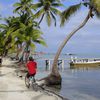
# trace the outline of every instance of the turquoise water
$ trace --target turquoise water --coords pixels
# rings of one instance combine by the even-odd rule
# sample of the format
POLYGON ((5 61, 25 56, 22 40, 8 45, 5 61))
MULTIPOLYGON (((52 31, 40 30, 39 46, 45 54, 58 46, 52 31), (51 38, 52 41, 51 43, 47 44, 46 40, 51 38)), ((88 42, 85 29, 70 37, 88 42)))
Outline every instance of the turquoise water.
MULTIPOLYGON (((85 69, 81 69, 79 70, 75 69, 73 70, 69 68, 69 64, 68 63, 69 61, 67 60, 64 65, 65 65, 65 70, 61 71, 60 69, 60 71, 62 78, 62 86, 60 91, 59 89, 59 94, 63 96, 64 98, 68 98, 70 100, 100 100, 100 69, 88 69, 90 70, 85 69)), ((41 77, 47 76, 48 73, 50 73, 50 71, 45 71, 45 62, 42 60, 37 59, 39 60, 37 60, 38 64, 38 73, 36 77, 39 78, 43 78, 41 77)))

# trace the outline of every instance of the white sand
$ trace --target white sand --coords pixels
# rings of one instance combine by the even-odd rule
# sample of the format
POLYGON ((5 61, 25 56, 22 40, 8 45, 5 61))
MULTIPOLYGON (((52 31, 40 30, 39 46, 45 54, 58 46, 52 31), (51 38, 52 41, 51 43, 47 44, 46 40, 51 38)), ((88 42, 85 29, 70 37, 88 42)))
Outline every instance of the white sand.
POLYGON ((16 69, 12 68, 8 68, 4 66, 10 65, 14 64, 8 59, 5 59, 4 57, 3 62, 4 63, 2 63, 4 67, 0 67, 0 100, 60 100, 62 99, 56 96, 57 95, 50 94, 43 92, 39 92, 41 91, 36 92, 31 89, 27 89, 24 83, 24 80, 22 80, 16 76, 14 70, 16 69))

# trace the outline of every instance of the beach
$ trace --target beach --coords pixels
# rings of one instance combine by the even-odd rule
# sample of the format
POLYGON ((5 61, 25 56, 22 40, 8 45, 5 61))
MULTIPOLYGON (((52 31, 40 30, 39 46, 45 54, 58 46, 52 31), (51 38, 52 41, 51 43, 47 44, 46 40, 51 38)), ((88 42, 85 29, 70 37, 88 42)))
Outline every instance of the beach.
POLYGON ((27 89, 25 85, 24 78, 19 78, 16 74, 15 70, 16 70, 13 65, 15 63, 7 59, 4 59, 6 60, 2 63, 2 67, 0 67, 0 100, 62 100, 62 98, 61 98, 56 95, 55 94, 43 91, 34 91, 31 89, 27 89))

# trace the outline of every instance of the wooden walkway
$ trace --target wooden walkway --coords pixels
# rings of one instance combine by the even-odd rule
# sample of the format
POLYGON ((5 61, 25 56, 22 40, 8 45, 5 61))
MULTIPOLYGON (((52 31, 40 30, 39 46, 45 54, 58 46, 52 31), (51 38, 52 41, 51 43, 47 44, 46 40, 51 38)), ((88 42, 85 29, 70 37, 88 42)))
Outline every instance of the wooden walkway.
MULTIPOLYGON (((45 68, 46 70, 50 70, 51 68, 51 62, 55 59, 51 58, 40 58, 42 59, 38 59, 44 61, 45 63, 45 68)), ((67 59, 59 58, 58 61, 58 67, 59 69, 59 65, 63 71, 64 69, 64 67, 65 61, 69 60, 67 59)))

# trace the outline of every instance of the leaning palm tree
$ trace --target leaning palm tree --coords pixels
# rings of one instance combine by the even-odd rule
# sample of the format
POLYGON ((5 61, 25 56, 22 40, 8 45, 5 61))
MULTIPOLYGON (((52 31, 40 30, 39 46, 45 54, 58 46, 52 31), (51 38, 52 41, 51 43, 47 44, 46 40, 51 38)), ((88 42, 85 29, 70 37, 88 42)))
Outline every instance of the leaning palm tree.
MULTIPOLYGON (((52 67, 52 70, 51 75, 55 75, 59 77, 60 77, 60 75, 57 69, 57 61, 59 57, 62 50, 71 37, 79 30, 87 23, 90 18, 93 18, 94 12, 99 18, 100 14, 100 9, 97 8, 100 7, 100 1, 100 0, 93 0, 95 1, 93 2, 98 1, 99 6, 98 4, 97 6, 96 3, 93 3, 92 0, 89 1, 91 2, 86 3, 85 1, 85 5, 89 7, 89 11, 88 14, 81 24, 70 33, 69 33, 68 37, 67 35, 66 37, 62 43, 61 43, 60 47, 59 47, 54 59, 52 67)), ((80 7, 80 4, 72 6, 65 10, 62 14, 62 25, 64 25, 64 23, 70 16, 71 15, 77 11, 80 7)))
MULTIPOLYGON (((61 75, 59 73, 57 66, 58 59, 60 55, 62 50, 71 37, 79 30, 87 23, 90 18, 93 18, 94 14, 98 16, 99 18, 100 14, 100 9, 97 8, 100 7, 100 0, 91 0, 88 2, 84 2, 83 4, 87 7, 89 7, 89 11, 88 14, 81 24, 77 27, 70 33, 69 33, 68 37, 67 35, 66 37, 59 47, 57 52, 54 58, 54 60, 52 66, 52 70, 50 74, 48 74, 50 75, 40 80, 44 80, 44 84, 61 84, 61 79, 62 81, 61 75), (98 3, 96 6, 96 1, 98 1, 98 3)), ((65 21, 67 21, 70 17, 70 16, 76 12, 77 10, 78 12, 78 10, 81 6, 81 4, 77 4, 77 5, 70 6, 70 7, 63 12, 62 13, 62 17, 61 15, 62 21, 61 19, 61 24, 64 25, 65 21)))
POLYGON ((38 10, 34 17, 36 18, 40 18, 39 25, 41 23, 44 17, 45 17, 48 25, 49 27, 51 24, 52 18, 54 20, 55 24, 56 27, 56 16, 61 14, 60 10, 56 9, 59 7, 63 6, 60 1, 61 0, 38 0, 38 3, 34 4, 33 3, 33 8, 37 10, 38 10))

